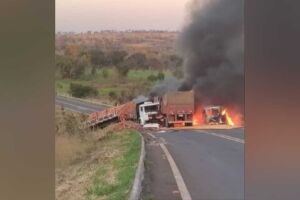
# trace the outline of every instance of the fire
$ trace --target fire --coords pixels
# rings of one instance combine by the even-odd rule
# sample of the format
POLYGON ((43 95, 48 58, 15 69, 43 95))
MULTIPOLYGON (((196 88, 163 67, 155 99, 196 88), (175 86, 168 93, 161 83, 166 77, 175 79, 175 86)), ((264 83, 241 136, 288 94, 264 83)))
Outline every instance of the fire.
POLYGON ((193 126, 197 126, 203 124, 202 108, 198 106, 194 114, 193 115, 193 126))
POLYGON ((243 115, 235 109, 229 109, 227 108, 222 111, 222 115, 225 115, 226 119, 228 125, 233 126, 242 126, 243 124, 243 115))
MULTIPOLYGON (((230 126, 242 126, 243 124, 243 117, 241 113, 235 109, 233 108, 228 108, 228 107, 219 111, 223 119, 222 119, 220 123, 222 122, 225 123, 230 126)), ((193 115, 193 126, 200 126, 210 122, 206 122, 206 118, 204 117, 208 117, 203 113, 205 107, 202 106, 198 104, 194 114, 193 115)), ((218 123, 217 121, 216 123, 218 123)))
POLYGON ((222 112, 222 115, 225 115, 228 125, 232 126, 236 125, 235 124, 232 119, 229 115, 227 111, 226 110, 225 108, 222 112))

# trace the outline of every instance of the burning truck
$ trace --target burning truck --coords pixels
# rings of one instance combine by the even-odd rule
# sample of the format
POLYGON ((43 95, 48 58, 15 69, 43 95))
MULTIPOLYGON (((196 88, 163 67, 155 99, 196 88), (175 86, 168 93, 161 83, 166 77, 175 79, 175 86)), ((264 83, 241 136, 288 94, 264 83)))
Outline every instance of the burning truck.
POLYGON ((223 106, 206 106, 199 110, 202 112, 198 112, 199 109, 195 109, 196 105, 195 98, 193 89, 190 91, 178 91, 168 92, 161 97, 157 97, 152 99, 152 101, 148 101, 141 103, 138 107, 138 111, 137 115, 139 119, 140 124, 146 127, 175 127, 192 126, 204 124, 227 124, 233 126, 235 125, 232 120, 227 111, 223 106))
POLYGON ((127 121, 129 120, 137 122, 145 128, 174 127, 195 126, 205 124, 222 124, 235 125, 226 110, 223 106, 206 106, 200 109, 195 100, 194 90, 189 91, 180 91, 166 92, 163 96, 150 99, 145 98, 138 100, 134 100, 125 104, 110 108, 90 114, 86 122, 86 126, 93 126, 113 121, 127 121))

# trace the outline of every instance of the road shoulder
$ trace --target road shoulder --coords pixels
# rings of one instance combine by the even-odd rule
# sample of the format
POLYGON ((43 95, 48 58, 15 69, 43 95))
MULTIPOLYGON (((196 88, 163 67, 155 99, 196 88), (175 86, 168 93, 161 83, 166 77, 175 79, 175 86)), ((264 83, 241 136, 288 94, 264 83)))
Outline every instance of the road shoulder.
POLYGON ((145 175, 143 183, 142 198, 144 200, 154 199, 157 200, 164 200, 169 199, 176 200, 180 200, 181 198, 176 182, 169 164, 167 159, 159 144, 159 138, 154 138, 149 135, 145 133, 143 134, 145 141, 146 154, 145 171, 145 175))

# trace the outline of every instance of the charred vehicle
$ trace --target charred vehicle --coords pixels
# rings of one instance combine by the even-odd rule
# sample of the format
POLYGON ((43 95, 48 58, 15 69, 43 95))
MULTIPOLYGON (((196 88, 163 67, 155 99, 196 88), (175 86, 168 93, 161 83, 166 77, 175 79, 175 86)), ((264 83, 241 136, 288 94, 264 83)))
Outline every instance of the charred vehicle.
POLYGON ((225 124, 226 122, 226 116, 224 112, 223 112, 224 110, 222 106, 205 106, 203 110, 203 119, 204 119, 206 124, 225 124))

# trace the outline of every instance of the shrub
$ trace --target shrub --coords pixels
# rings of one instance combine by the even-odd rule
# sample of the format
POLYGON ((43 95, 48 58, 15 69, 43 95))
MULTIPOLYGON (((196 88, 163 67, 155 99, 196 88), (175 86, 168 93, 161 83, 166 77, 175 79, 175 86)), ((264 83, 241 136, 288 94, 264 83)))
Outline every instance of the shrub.
POLYGON ((109 95, 109 97, 113 100, 117 99, 117 95, 115 91, 110 91, 108 95, 109 95))
POLYGON ((107 78, 109 75, 108 70, 107 69, 103 69, 102 72, 102 74, 103 78, 107 78))
POLYGON ((97 92, 96 88, 90 86, 86 86, 79 84, 71 83, 70 88, 70 94, 75 97, 81 98, 89 96, 97 96, 98 94, 98 90, 97 92))
POLYGON ((147 79, 152 82, 156 81, 157 79, 158 78, 154 75, 153 74, 149 75, 147 79))
POLYGON ((164 80, 165 76, 163 72, 159 72, 157 76, 157 80, 164 80))

